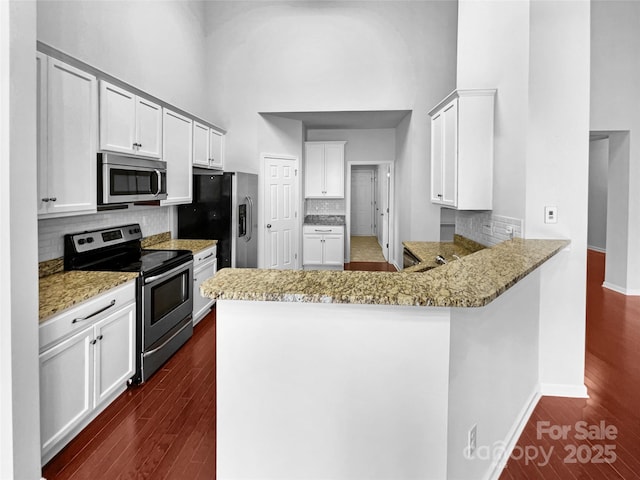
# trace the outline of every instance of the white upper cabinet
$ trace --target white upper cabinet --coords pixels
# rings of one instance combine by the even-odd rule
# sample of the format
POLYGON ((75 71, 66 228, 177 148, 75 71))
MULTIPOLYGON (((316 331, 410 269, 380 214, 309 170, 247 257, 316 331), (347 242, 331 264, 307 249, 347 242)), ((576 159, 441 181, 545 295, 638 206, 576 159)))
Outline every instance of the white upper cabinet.
POLYGON ((164 205, 191 203, 192 197, 192 169, 193 143, 193 120, 167 109, 163 109, 163 157, 167 164, 167 199, 160 202, 164 205))
POLYGON ((193 128, 193 165, 201 167, 208 168, 210 163, 209 148, 209 127, 198 122, 194 121, 193 128))
POLYGON ((194 121, 194 127, 193 140, 194 144, 193 151, 193 165, 198 167, 216 169, 222 170, 224 166, 224 134, 201 123, 194 121))
POLYGON ((305 142, 305 198, 344 198, 344 154, 346 142, 341 141, 337 142, 305 142))
POLYGON ((493 194, 493 153, 494 131, 494 99, 496 90, 456 90, 441 102, 429 113, 431 117, 431 199, 433 203, 462 210, 491 210, 493 194))
POLYGON ((96 212, 97 191, 96 162, 97 128, 97 81, 94 76, 41 53, 37 53, 38 89, 37 99, 38 105, 38 212, 41 217, 52 217, 96 212))
POLYGON ((100 150, 153 158, 161 158, 162 134, 162 108, 156 104, 105 81, 100 81, 100 150))

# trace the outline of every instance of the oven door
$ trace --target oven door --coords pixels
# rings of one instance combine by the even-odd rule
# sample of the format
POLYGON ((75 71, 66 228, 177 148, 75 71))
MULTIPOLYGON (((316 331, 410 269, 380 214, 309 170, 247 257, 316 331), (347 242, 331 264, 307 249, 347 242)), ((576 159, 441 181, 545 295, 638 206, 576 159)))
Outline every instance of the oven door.
POLYGON ((109 204, 142 201, 162 200, 167 198, 166 183, 166 162, 105 154, 100 154, 99 160, 100 164, 99 193, 98 199, 100 204, 109 204))
POLYGON ((155 274, 148 277, 143 277, 142 298, 142 352, 146 351, 187 317, 192 314, 193 306, 193 260, 161 273, 155 274))

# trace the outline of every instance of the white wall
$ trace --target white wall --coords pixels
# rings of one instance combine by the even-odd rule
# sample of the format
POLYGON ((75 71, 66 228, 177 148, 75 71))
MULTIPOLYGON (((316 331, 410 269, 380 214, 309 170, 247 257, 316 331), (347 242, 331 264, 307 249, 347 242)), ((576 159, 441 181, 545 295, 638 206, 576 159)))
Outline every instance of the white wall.
POLYGON ((345 154, 345 161, 355 162, 369 162, 373 164, 381 162, 394 162, 395 158, 395 128, 387 128, 383 129, 350 129, 346 130, 338 129, 308 129, 306 141, 346 141, 345 154))
POLYGON ((36 182, 31 180, 36 178, 36 74, 34 58, 34 49, 36 38, 36 11, 34 2, 0 2, 0 125, 0 241, 0 453, 0 478, 9 479, 34 480, 40 478, 39 410, 38 315, 36 204, 36 182))
POLYGON ((190 0, 156 1, 151 2, 110 0, 77 1, 73 0, 39 0, 37 4, 38 10, 37 39, 179 108, 206 119, 210 119, 206 100, 206 92, 215 86, 205 80, 204 2, 190 0))
POLYGON ((589 189, 588 212, 588 247, 599 251, 606 251, 607 219, 608 167, 609 159, 609 138, 603 139, 591 140, 589 144, 589 189))
POLYGON ((566 237, 572 240, 571 251, 543 275, 540 306, 541 324, 541 382, 549 386, 546 392, 559 391, 562 384, 577 394, 583 394, 585 299, 585 266, 587 211, 589 105, 589 37, 590 27, 589 2, 500 2, 463 0, 459 3, 458 88, 497 88, 494 205, 494 213, 524 219, 525 238, 549 238, 566 237), (558 206, 560 220, 555 225, 544 224, 544 205, 558 206))
POLYGON ((361 2, 300 2, 286 1, 240 2, 220 1, 207 3, 207 37, 208 77, 213 88, 210 95, 212 119, 228 128, 226 160, 230 169, 255 170, 258 161, 256 119, 258 112, 358 111, 367 110, 415 110, 406 129, 407 142, 413 147, 405 150, 409 166, 396 181, 397 190, 403 189, 407 196, 397 210, 420 212, 420 216, 407 223, 403 239, 426 240, 439 238, 439 210, 431 205, 424 185, 429 185, 429 119, 426 112, 455 87, 456 2, 427 1, 361 2))
POLYGON ((640 243, 640 224, 637 220, 640 216, 640 140, 637 134, 640 129, 640 112, 636 107, 640 102, 640 64, 637 60, 637 53, 640 48, 640 38, 637 33, 640 29, 640 2, 593 0, 591 4, 592 24, 591 37, 591 109, 590 128, 594 131, 632 132, 627 138, 620 137, 620 143, 614 147, 612 136, 611 153, 616 156, 616 164, 610 163, 610 167, 627 169, 626 176, 615 174, 615 178, 610 178, 609 200, 616 205, 616 217, 608 216, 608 250, 605 280, 610 286, 620 291, 640 295, 640 249, 628 247, 640 243), (612 242, 616 242, 616 246, 625 248, 613 248, 612 242))

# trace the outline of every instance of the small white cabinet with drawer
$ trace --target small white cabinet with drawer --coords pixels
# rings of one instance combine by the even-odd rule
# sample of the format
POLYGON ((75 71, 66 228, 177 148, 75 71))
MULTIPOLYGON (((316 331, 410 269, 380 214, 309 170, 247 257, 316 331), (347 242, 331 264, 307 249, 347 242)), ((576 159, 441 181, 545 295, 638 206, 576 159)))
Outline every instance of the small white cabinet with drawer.
POLYGON ((305 269, 333 269, 342 270, 344 267, 344 226, 333 226, 303 225, 303 265, 305 269))
POLYGON ((41 459, 43 466, 118 395, 126 389, 128 380, 135 372, 135 282, 131 281, 64 311, 43 322, 39 327, 40 343, 40 356, 41 459))
POLYGON ((217 246, 213 246, 194 254, 194 282, 193 321, 195 326, 206 314, 210 312, 212 306, 215 301, 201 295, 200 290, 201 284, 210 277, 214 276, 217 270, 217 258, 216 260, 217 246))

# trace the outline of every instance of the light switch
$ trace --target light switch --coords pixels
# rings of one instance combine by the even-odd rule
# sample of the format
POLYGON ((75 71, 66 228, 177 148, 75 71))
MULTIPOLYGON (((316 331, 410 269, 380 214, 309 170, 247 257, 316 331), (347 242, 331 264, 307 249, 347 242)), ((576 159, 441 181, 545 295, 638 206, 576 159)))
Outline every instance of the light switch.
POLYGON ((546 206, 545 209, 545 223, 549 224, 553 224, 557 223, 557 214, 558 216, 557 207, 555 206, 546 206))

